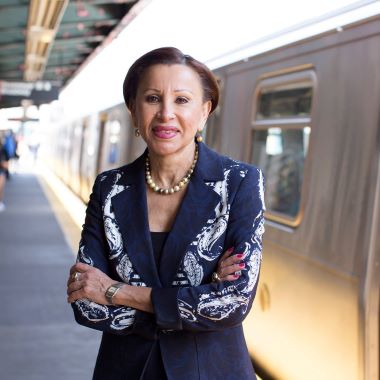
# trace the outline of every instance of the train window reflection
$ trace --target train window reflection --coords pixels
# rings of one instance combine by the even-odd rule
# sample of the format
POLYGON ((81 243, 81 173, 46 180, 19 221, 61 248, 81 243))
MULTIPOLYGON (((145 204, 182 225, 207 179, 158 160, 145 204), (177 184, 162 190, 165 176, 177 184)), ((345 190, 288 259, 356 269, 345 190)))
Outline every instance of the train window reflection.
POLYGON ((112 120, 114 121, 109 121, 106 123, 106 127, 109 131, 109 135, 108 152, 108 165, 113 165, 117 163, 119 159, 119 147, 120 137, 121 125, 119 120, 112 120))
POLYGON ((113 135, 118 135, 120 134, 121 126, 120 122, 117 120, 111 122, 111 129, 110 133, 113 135))
POLYGON ((91 146, 88 146, 87 151, 87 155, 89 156, 93 156, 95 153, 95 147, 93 145, 89 145, 91 146))
POLYGON ((312 103, 316 81, 315 71, 311 70, 301 70, 295 68, 286 70, 286 74, 280 73, 266 74, 256 87, 253 107, 251 152, 250 153, 250 161, 261 169, 265 177, 266 185, 265 199, 267 208, 266 218, 293 227, 297 227, 301 221, 304 207, 304 190, 305 165, 309 149, 309 144, 311 132, 311 121, 312 103))
POLYGON ((269 129, 268 130, 268 134, 266 140, 266 154, 269 155, 277 155, 282 153, 283 151, 283 146, 281 134, 281 129, 279 128, 271 128, 269 129))
POLYGON ((258 120, 278 118, 297 117, 302 117, 309 116, 310 114, 312 95, 312 89, 309 82, 302 84, 297 84, 297 88, 294 88, 294 85, 289 85, 285 87, 275 88, 265 88, 261 89, 258 104, 256 119, 258 120))
POLYGON ((266 180, 266 193, 265 198, 267 209, 279 213, 295 218, 299 212, 305 159, 307 153, 310 128, 306 127, 302 129, 289 129, 271 128, 254 132, 252 158, 253 162, 262 169, 266 180))

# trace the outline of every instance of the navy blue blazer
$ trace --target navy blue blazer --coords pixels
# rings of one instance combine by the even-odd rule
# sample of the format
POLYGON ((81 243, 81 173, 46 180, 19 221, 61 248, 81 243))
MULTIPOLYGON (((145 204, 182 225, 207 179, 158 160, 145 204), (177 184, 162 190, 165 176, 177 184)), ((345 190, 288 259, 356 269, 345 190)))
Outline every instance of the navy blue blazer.
POLYGON ((221 156, 200 142, 198 161, 184 198, 162 252, 160 270, 156 267, 151 241, 148 221, 144 165, 146 152, 131 164, 100 174, 96 179, 87 209, 77 260, 99 268, 113 279, 137 286, 147 286, 152 288, 152 298, 155 314, 146 313, 129 307, 105 306, 83 299, 72 304, 77 322, 81 324, 104 332, 95 371, 98 379, 139 379, 149 359, 149 353, 153 343, 160 345, 163 362, 168 379, 234 380, 239 379, 255 379, 241 324, 251 307, 256 291, 262 255, 262 235, 264 231, 264 208, 263 174, 256 167, 221 156), (223 252, 230 247, 235 247, 234 253, 243 253, 246 266, 238 280, 231 282, 212 283, 211 277, 223 252))

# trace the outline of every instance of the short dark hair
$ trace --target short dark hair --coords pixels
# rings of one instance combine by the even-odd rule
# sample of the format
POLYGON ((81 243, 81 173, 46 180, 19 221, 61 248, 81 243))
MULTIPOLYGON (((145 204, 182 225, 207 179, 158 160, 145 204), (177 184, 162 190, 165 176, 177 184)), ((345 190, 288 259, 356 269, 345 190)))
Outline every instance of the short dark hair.
POLYGON ((139 83, 145 71, 150 67, 157 64, 164 64, 168 65, 179 64, 188 66, 198 74, 201 80, 203 91, 203 100, 206 101, 210 100, 212 105, 211 106, 210 114, 214 111, 218 104, 219 98, 219 87, 216 78, 207 66, 188 55, 183 54, 179 49, 172 47, 163 47, 151 51, 138 58, 129 69, 123 84, 123 92, 125 103, 130 111, 133 109, 139 83))

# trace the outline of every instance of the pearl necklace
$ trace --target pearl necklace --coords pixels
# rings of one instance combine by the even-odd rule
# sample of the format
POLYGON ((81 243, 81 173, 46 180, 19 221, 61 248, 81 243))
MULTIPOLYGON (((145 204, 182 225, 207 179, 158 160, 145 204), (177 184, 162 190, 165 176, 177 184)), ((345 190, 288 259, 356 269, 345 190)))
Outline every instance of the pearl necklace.
POLYGON ((196 146, 193 163, 185 176, 174 186, 170 188, 160 188, 153 180, 151 175, 149 154, 147 154, 146 159, 145 165, 146 181, 149 187, 155 192, 159 194, 168 195, 172 194, 181 190, 188 183, 196 165, 198 157, 198 144, 196 146))

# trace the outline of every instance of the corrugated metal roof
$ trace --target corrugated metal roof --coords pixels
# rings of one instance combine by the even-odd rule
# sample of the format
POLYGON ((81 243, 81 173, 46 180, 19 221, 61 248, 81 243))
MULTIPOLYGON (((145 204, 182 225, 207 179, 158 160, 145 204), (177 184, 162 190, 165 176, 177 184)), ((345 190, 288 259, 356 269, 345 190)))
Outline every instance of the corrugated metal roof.
MULTIPOLYGON (((132 8, 138 1, 134 0, 70 0, 0 0, 0 81, 14 82, 33 81, 52 81, 54 85, 63 86, 77 71, 89 57, 123 27, 123 23, 132 8)), ((12 101, 9 97, 0 97, 0 107, 19 106, 19 100, 12 101)))

